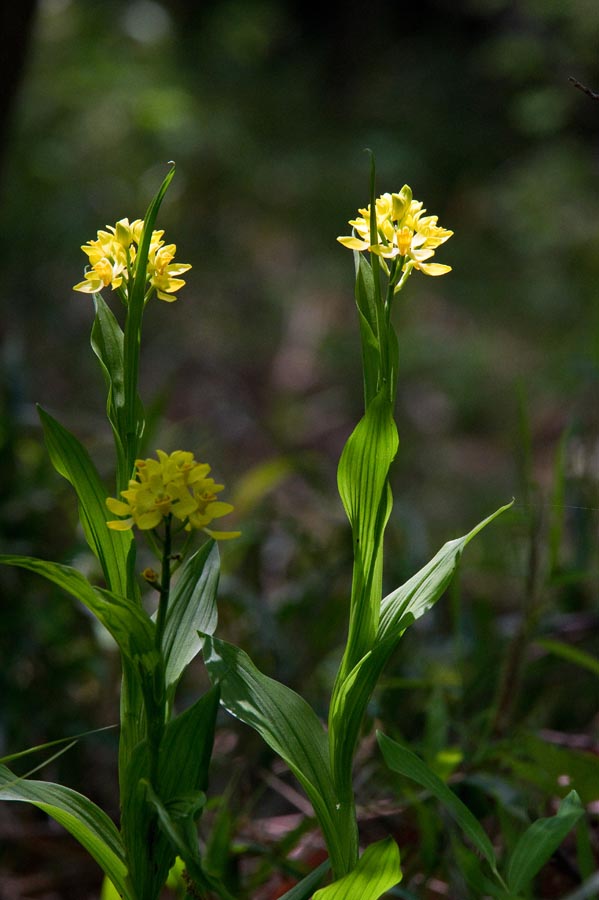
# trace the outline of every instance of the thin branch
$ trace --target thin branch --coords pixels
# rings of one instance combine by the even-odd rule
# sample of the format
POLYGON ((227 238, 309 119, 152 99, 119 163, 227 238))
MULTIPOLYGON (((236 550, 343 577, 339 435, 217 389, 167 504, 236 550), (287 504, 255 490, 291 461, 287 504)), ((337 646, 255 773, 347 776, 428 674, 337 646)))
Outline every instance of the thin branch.
POLYGON ((599 93, 594 92, 590 88, 583 84, 573 76, 569 76, 568 80, 578 89, 594 100, 599 100, 599 93))

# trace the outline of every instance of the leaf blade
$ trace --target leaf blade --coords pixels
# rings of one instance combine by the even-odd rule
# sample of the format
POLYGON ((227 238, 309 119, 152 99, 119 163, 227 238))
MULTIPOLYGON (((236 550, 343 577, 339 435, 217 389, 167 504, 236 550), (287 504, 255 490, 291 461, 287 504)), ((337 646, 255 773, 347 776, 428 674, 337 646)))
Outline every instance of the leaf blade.
POLYGON ((510 889, 517 893, 529 884, 542 867, 550 858, 569 832, 584 814, 584 809, 576 791, 571 791, 562 801, 555 816, 536 820, 526 830, 520 838, 510 857, 507 869, 507 878, 510 889))
POLYGON ((350 873, 328 886, 317 891, 314 895, 314 900, 378 900, 385 893, 400 882, 402 878, 399 848, 390 836, 368 847, 360 858, 355 868, 350 873))
POLYGON ((129 883, 124 851, 120 836, 114 824, 102 810, 81 794, 61 785, 41 781, 23 780, 16 781, 12 772, 4 766, 0 766, 0 800, 30 803, 44 811, 70 832, 95 860, 121 893, 127 900, 135 900, 135 896, 129 883))
POLYGON ((493 871, 497 872, 496 859, 492 843, 473 814, 451 790, 416 754, 389 738, 381 732, 377 732, 377 739, 386 764, 391 770, 411 779, 432 793, 435 798, 439 800, 490 865, 493 871))

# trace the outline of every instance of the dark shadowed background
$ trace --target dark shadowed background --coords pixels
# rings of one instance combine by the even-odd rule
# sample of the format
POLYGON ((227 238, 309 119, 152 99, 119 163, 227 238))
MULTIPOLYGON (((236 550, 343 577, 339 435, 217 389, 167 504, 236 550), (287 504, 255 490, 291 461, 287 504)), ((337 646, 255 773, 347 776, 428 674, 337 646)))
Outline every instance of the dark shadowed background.
MULTIPOLYGON (((405 182, 454 236, 436 255, 455 270, 443 279, 414 274, 396 310, 401 358, 398 422, 401 444, 393 476, 396 505, 388 531, 388 588, 404 579, 441 545, 514 496, 516 508, 468 550, 458 588, 407 642, 372 710, 399 733, 421 741, 429 698, 444 695, 445 733, 463 744, 475 739, 477 716, 498 701, 501 727, 528 726, 597 736, 597 681, 546 656, 533 642, 540 632, 592 649, 597 626, 599 423, 599 103, 569 82, 569 75, 599 91, 599 4, 585 0, 476 0, 307 4, 264 0, 95 2, 48 0, 8 13, 3 100, 0 108, 2 276, 0 466, 2 531, 4 550, 67 561, 93 572, 93 562, 77 529, 74 498, 45 458, 34 403, 41 403, 84 440, 110 484, 112 460, 101 376, 89 347, 92 300, 72 291, 86 260, 79 246, 116 219, 141 217, 173 159, 178 169, 158 220, 181 261, 194 265, 174 305, 153 300, 146 312, 141 389, 146 403, 162 416, 147 450, 190 448, 226 482, 244 536, 223 549, 222 634, 250 650, 265 670, 305 692, 322 711, 344 632, 351 547, 336 489, 335 470, 340 448, 362 412, 360 350, 353 302, 353 257, 334 240, 368 198, 368 147, 376 153, 379 192, 399 190, 405 182), (510 698, 497 700, 501 669, 525 610, 530 609, 520 652, 527 663, 510 698)), ((107 640, 71 601, 30 576, 5 570, 0 618, 0 754, 115 721, 118 674, 107 640)), ((52 895, 53 846, 43 819, 1 809, 0 873, 5 872, 5 898, 71 896, 69 884, 52 895), (42 887, 23 887, 22 879, 39 866, 42 887)), ((114 811, 113 736, 84 743, 55 764, 49 776, 85 789, 114 811)), ((235 751, 251 754, 242 779, 245 797, 254 797, 257 767, 269 761, 252 736, 233 734, 217 773, 223 790, 235 751)), ((186 688, 191 698, 205 683, 200 664, 186 688)))

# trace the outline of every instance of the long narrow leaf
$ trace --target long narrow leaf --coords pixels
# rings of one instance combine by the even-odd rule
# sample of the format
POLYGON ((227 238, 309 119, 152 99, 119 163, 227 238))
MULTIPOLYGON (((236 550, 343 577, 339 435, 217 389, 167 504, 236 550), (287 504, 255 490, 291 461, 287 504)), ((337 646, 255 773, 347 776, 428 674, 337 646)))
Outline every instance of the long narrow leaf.
MULTIPOLYGON (((115 728, 117 726, 111 725, 84 732, 74 735, 58 739, 28 748, 26 750, 15 752, 0 758, 0 764, 5 764, 43 750, 68 743, 70 747, 80 739, 95 734, 115 728)), ((44 761, 41 765, 46 765, 48 761, 44 761)))
POLYGON ((169 691, 173 690, 186 667, 201 649, 202 641, 197 632, 213 634, 216 627, 218 618, 216 602, 220 567, 217 542, 209 541, 188 559, 177 575, 177 579, 172 589, 166 618, 163 645, 166 670, 166 686, 169 691))
POLYGON ((379 619, 382 571, 382 537, 391 507, 388 480, 389 469, 398 449, 398 438, 391 405, 382 389, 369 407, 345 445, 338 467, 338 489, 352 529, 354 564, 348 640, 340 672, 341 679, 373 645, 379 619))
POLYGON ((278 899, 281 900, 309 900, 313 895, 315 888, 317 888, 326 873, 330 868, 330 862, 326 860, 306 876, 297 884, 278 899))
POLYGON ((125 403, 124 378, 124 334, 114 315, 100 293, 95 293, 93 297, 95 306, 95 316, 91 334, 91 346, 100 364, 107 390, 106 411, 113 433, 117 458, 117 487, 119 491, 126 488, 129 475, 126 464, 123 438, 126 428, 124 419, 125 403))
POLYGON ((38 407, 49 455, 56 470, 73 485, 78 497, 80 516, 88 544, 101 563, 107 586, 116 593, 125 596, 128 590, 127 566, 131 564, 134 546, 131 532, 110 530, 105 523, 111 516, 105 504, 107 492, 87 451, 73 435, 42 409, 38 407))
POLYGON ((504 507, 496 513, 478 525, 464 537, 446 543, 431 561, 405 584, 386 598, 382 605, 383 609, 376 639, 373 648, 363 656, 345 677, 337 680, 331 702, 329 718, 329 735, 334 778, 339 790, 347 789, 350 776, 354 751, 367 705, 383 670, 407 627, 435 603, 440 598, 447 587, 459 563, 463 549, 477 532, 508 507, 504 507))
POLYGON ((56 563, 28 557, 1 555, 0 563, 24 568, 42 576, 57 585, 84 604, 98 619, 114 638, 122 652, 133 661, 143 660, 144 664, 150 663, 154 653, 154 625, 144 611, 136 605, 108 591, 93 587, 81 573, 70 567, 56 563))
POLYGON ((507 870, 507 878, 510 889, 517 893, 525 888, 550 858, 569 832, 584 814, 584 809, 576 791, 571 791, 562 801, 555 816, 548 818, 543 818, 533 822, 520 838, 510 857, 507 870))
POLYGON ((536 642, 548 652, 589 671, 599 677, 599 658, 596 657, 578 648, 564 642, 555 640, 548 638, 540 638, 536 642))
POLYGON ((345 811, 338 802, 333 786, 330 769, 327 737, 321 724, 311 707, 297 693, 261 673, 246 654, 238 648, 212 637, 204 636, 204 660, 212 681, 221 687, 221 703, 231 714, 256 730, 273 750, 282 757, 304 788, 313 806, 325 836, 333 864, 343 868, 349 849, 340 826, 344 819, 345 811))
POLYGON ((376 900, 401 881, 402 875, 399 850, 392 838, 389 837, 369 846, 361 857, 352 872, 328 886, 317 891, 314 895, 314 900, 376 900))
POLYGON ((500 508, 473 528, 469 533, 462 537, 448 542, 442 547, 429 563, 403 585, 383 599, 377 640, 383 640, 400 631, 424 614, 441 596, 449 584, 465 547, 480 531, 513 505, 513 501, 500 508))
POLYGON ((47 813, 71 833, 96 861, 126 900, 135 900, 135 896, 127 878, 127 870, 122 843, 117 829, 105 813, 83 795, 61 785, 39 781, 17 780, 11 771, 4 766, 0 766, 0 800, 31 803, 47 813))
POLYGON ((412 780, 429 791, 436 799, 440 801, 474 845, 487 861, 495 873, 497 872, 495 855, 492 843, 473 814, 440 778, 418 757, 410 750, 393 741, 381 732, 377 732, 377 739, 387 765, 391 770, 412 780))

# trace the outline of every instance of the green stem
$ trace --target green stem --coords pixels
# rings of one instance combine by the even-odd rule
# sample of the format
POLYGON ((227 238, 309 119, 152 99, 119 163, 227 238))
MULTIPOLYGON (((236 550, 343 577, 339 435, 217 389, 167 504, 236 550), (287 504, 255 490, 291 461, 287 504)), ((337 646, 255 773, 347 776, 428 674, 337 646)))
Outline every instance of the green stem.
POLYGON ((165 531, 163 545, 161 582, 159 603, 156 623, 155 644, 157 651, 161 653, 167 611, 170 593, 171 567, 172 539, 171 531, 172 521, 172 516, 170 513, 165 519, 165 531))

